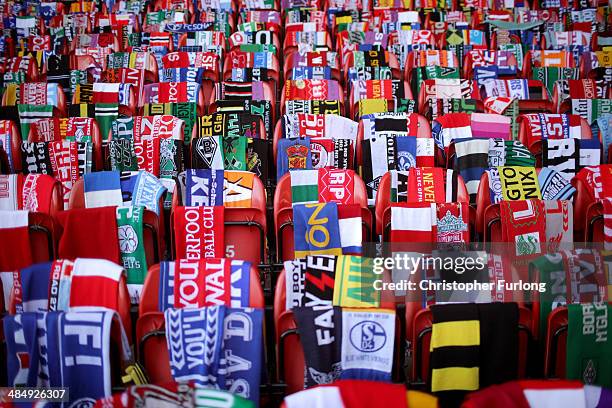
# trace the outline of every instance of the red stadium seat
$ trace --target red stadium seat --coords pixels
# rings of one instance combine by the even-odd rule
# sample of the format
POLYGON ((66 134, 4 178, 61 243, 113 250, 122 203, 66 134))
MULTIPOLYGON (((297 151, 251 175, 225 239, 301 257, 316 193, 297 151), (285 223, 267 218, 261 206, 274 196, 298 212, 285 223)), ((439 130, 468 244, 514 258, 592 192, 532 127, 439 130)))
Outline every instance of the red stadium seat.
POLYGON ((566 366, 566 352, 568 324, 568 312, 567 307, 558 307, 549 314, 548 319, 545 348, 544 376, 548 378, 565 378, 566 366))

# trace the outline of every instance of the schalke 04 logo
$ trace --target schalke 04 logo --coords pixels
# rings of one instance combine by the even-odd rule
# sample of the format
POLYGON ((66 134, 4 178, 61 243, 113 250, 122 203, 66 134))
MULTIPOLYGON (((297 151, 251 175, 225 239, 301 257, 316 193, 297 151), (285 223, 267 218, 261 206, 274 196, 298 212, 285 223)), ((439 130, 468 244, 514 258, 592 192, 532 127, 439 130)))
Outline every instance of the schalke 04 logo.
POLYGON ((381 349, 385 345, 387 338, 386 333, 382 325, 374 321, 362 321, 351 328, 349 336, 351 344, 360 351, 365 352, 375 352, 381 349))

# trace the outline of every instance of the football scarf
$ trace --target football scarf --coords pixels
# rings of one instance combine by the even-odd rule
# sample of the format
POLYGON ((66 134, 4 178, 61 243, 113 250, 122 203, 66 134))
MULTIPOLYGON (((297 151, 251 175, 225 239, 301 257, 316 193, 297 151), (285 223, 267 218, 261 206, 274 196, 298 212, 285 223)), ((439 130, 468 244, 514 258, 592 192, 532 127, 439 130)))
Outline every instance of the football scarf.
MULTIPOLYGON (((497 168, 503 200, 519 200, 540 199, 542 198, 538 181, 538 177, 535 168, 527 167, 516 167, 505 166, 497 168)), ((489 181, 491 184, 494 180, 490 177, 489 181)))
POLYGON ((539 200, 522 200, 518 201, 502 201, 500 204, 500 214, 502 226, 502 238, 504 242, 514 243, 516 247, 516 255, 527 255, 541 253, 546 240, 546 214, 543 201, 539 200))
POLYGON ((542 167, 550 168, 558 172, 569 182, 579 170, 580 160, 580 144, 581 140, 573 139, 547 139, 542 141, 542 167))
POLYGON ((245 171, 224 171, 223 198, 223 204, 225 207, 250 208, 252 201, 253 186, 255 174, 245 171))
POLYGON ((20 131, 23 139, 25 139, 29 133, 30 125, 38 120, 43 119, 49 118, 53 116, 53 105, 45 105, 17 104, 18 108, 20 123, 20 131))
POLYGON ((118 108, 120 106, 116 103, 98 103, 96 104, 80 103, 70 105, 69 112, 71 117, 86 117, 95 118, 99 128, 102 140, 107 140, 109 136, 109 132, 112 126, 112 124, 118 117, 119 113, 118 108))
POLYGON ((84 209, 72 209, 61 219, 64 231, 60 240, 58 253, 60 258, 74 259, 78 257, 95 258, 107 259, 116 263, 120 263, 120 257, 117 233, 116 212, 114 207, 100 207, 102 208, 84 209), (91 231, 96 231, 96 234, 92 234, 91 231))
POLYGON ((47 146, 51 160, 51 168, 56 179, 62 183, 63 191, 64 208, 68 209, 70 195, 72 188, 81 175, 79 171, 79 163, 77 142, 61 141, 59 142, 49 142, 47 146))
POLYGON ((122 263, 127 274, 127 283, 131 298, 133 303, 138 303, 147 271, 147 262, 144 244, 143 220, 144 216, 144 207, 140 206, 135 206, 126 208, 116 208, 119 246, 122 263))
POLYGON ((568 305, 568 330, 566 367, 568 379, 576 379, 588 384, 594 384, 610 388, 612 384, 612 368, 606 363, 612 356, 612 349, 610 345, 612 333, 609 322, 612 307, 605 303, 594 303, 572 304, 568 305))
POLYGON ((191 156, 191 163, 193 168, 208 169, 220 170, 224 169, 223 146, 222 137, 218 136, 212 136, 208 137, 199 137, 194 139, 191 146, 192 153, 191 156))
POLYGON ((248 100, 242 101, 234 100, 216 101, 217 112, 244 112, 261 117, 264 123, 267 135, 272 135, 274 131, 274 125, 272 115, 272 106, 270 101, 266 100, 248 100))
POLYGON ((123 203, 120 180, 118 172, 108 172, 107 171, 90 173, 84 175, 84 186, 85 208, 92 208, 110 206, 121 206, 123 203))
POLYGON ((468 138, 472 138, 471 120, 469 114, 463 113, 451 113, 437 118, 432 125, 432 136, 440 149, 446 149, 454 139, 468 138))
POLYGON ((446 245, 452 245, 469 243, 469 207, 467 203, 438 203, 436 211, 436 242, 446 245))
POLYGON ((560 243, 566 243, 573 242, 573 205, 571 201, 563 200, 556 200, 552 201, 548 200, 544 202, 546 214, 546 239, 548 243, 549 251, 556 252, 560 243))
POLYGON ((542 82, 546 87, 549 95, 553 95, 555 83, 560 80, 567 79, 577 80, 580 76, 579 68, 557 67, 545 66, 547 67, 532 67, 532 74, 531 79, 538 80, 542 82))
POLYGON ((478 318, 478 306, 474 304, 458 304, 454 305, 435 305, 431 307, 433 318, 431 344, 430 342, 431 391, 435 393, 449 391, 457 391, 462 390, 471 391, 479 388, 479 348, 481 343, 480 334, 480 322, 478 318), (461 338, 456 337, 458 332, 462 333, 461 338), (448 348, 448 353, 443 352, 448 348))
POLYGON ((302 258, 308 255, 341 255, 342 253, 338 220, 338 207, 336 203, 317 203, 313 204, 293 204, 295 258, 302 258))
POLYGON ((249 288, 251 263, 245 261, 211 258, 192 261, 187 260, 167 261, 160 263, 158 310, 162 312, 170 308, 195 308, 204 306, 223 305, 230 307, 248 307, 250 303, 249 288))
POLYGON ((285 103, 285 111, 288 115, 301 113, 310 114, 341 114, 341 108, 340 101, 336 100, 287 100, 285 103))
POLYGON ((224 138, 229 137, 242 137, 261 138, 262 136, 259 131, 259 117, 253 114, 244 112, 223 112, 221 113, 215 113, 211 115, 206 115, 199 117, 196 125, 198 137, 220 136, 224 138))
POLYGON ((184 197, 183 201, 186 206, 223 206, 224 202, 223 198, 224 180, 224 170, 201 170, 189 169, 184 172, 185 180, 184 197))
POLYGON ((296 307, 303 306, 304 293, 305 289, 305 276, 307 264, 313 262, 313 257, 308 256, 304 259, 287 260, 283 263, 285 274, 285 288, 286 294, 285 309, 290 310, 296 307))
MULTIPOLYGON (((390 381, 393 362, 395 330, 395 312, 382 309, 350 309, 342 308, 341 325, 335 326, 336 338, 341 338, 341 379, 356 379, 380 381, 390 381)), ((338 313, 340 309, 335 308, 334 313, 338 313)))
POLYGON ((0 211, 0 236, 3 243, 19 243, 19 245, 10 244, 6 249, 0 251, 0 271, 5 272, 16 270, 32 263, 32 258, 28 228, 29 224, 27 211, 0 211))
POLYGON ((225 256, 224 237, 224 212, 222 206, 201 206, 197 207, 177 207, 174 211, 175 247, 175 258, 178 259, 199 260, 198 259, 215 257, 219 258, 225 256))
MULTIPOLYGON (((116 407, 119 408, 144 408, 149 404, 169 404, 173 406, 180 406, 186 401, 193 401, 196 390, 188 384, 184 384, 173 382, 160 385, 145 384, 129 386, 122 392, 116 393, 109 397, 97 400, 94 406, 96 408, 116 407)), ((209 401, 207 392, 210 391, 214 395, 223 393, 222 391, 214 390, 197 390, 205 392, 206 397, 203 401, 209 401)), ((234 397, 236 400, 240 397, 234 397)))
MULTIPOLYGON (((476 204, 476 196, 482 175, 489 166, 489 154, 490 144, 498 140, 494 139, 463 139, 455 141, 455 150, 454 169, 457 170, 464 180, 467 190, 470 196, 470 204, 476 204)), ((503 145, 504 141, 500 139, 499 142, 503 145)))
POLYGON ((191 143, 192 131, 197 119, 197 104, 193 102, 176 102, 174 103, 148 103, 144 105, 144 115, 171 115, 180 119, 185 123, 183 135, 184 141, 187 145, 191 143))
POLYGON ((380 292, 375 290, 373 285, 378 276, 373 271, 372 259, 349 255, 342 255, 337 257, 335 276, 333 303, 334 306, 365 308, 371 307, 373 308, 380 307, 380 292))
POLYGON ((277 181, 286 173, 292 170, 305 170, 312 169, 312 164, 311 145, 310 138, 294 139, 288 139, 284 138, 279 140, 277 147, 277 181))
POLYGON ((70 307, 87 306, 96 306, 105 307, 112 310, 119 310, 118 302, 119 286, 120 279, 123 274, 123 268, 112 262, 101 259, 91 259, 77 258, 74 263, 71 279, 70 288, 70 307), (95 291, 90 290, 95 287, 95 291))
POLYGON ((340 378, 342 369, 341 362, 341 348, 342 340, 336 336, 337 330, 342 328, 342 314, 341 309, 332 307, 331 299, 324 299, 314 296, 306 301, 305 307, 293 308, 294 316, 296 321, 301 344, 303 348, 306 367, 304 384, 305 388, 331 383, 340 378))
POLYGON ((552 169, 546 168, 542 168, 538 176, 538 180, 543 200, 570 200, 576 190, 560 173, 552 169))
POLYGON ((443 202, 447 201, 445 191, 444 170, 439 168, 421 168, 415 167, 410 169, 408 179, 408 191, 407 200, 410 202, 443 202))
POLYGON ((488 162, 489 167, 509 166, 530 167, 535 167, 536 163, 536 160, 532 153, 519 141, 515 140, 489 139, 488 162))
POLYGON ((528 131, 527 136, 529 146, 535 141, 543 139, 565 139, 570 138, 577 139, 581 139, 581 130, 580 117, 575 115, 543 114, 527 114, 520 117, 527 122, 527 127, 528 131))
POLYGON ((25 176, 14 174, 9 175, 0 175, 0 210, 25 210, 35 212, 49 213, 51 209, 52 192, 55 185, 56 181, 53 177, 42 174, 29 174, 25 176))
POLYGON ((493 303, 489 304, 469 304, 435 305, 431 306, 433 318, 431 346, 431 390, 437 394, 443 403, 459 402, 463 397, 462 391, 470 391, 492 384, 504 382, 516 378, 516 359, 518 355, 518 309, 515 303, 493 303), (497 360, 489 358, 490 354, 501 347, 508 352, 497 360), (463 334, 457 338, 458 332, 463 334))
POLYGON ((200 309, 169 309, 165 311, 166 334, 171 370, 174 379, 181 382, 192 381, 204 387, 218 388, 224 390, 234 390, 235 384, 245 384, 239 388, 237 394, 258 404, 259 400, 259 388, 261 372, 263 339, 263 311, 259 309, 241 308, 227 308, 223 306, 213 306, 200 309), (195 342, 199 347, 189 346, 195 342), (239 321, 245 326, 239 326, 239 321), (225 356, 231 356, 227 361, 225 356))
POLYGON ((317 170, 307 170, 290 172, 291 178, 292 200, 294 204, 314 203, 323 202, 335 202, 341 204, 351 204, 353 200, 353 194, 354 172, 349 170, 319 169, 317 170))
POLYGON ((436 231, 435 232, 436 213, 436 204, 424 202, 411 202, 407 203, 391 203, 391 221, 390 242, 406 242, 425 243, 434 242, 436 231))
MULTIPOLYGON (((110 355, 111 327, 113 320, 117 318, 116 313, 109 311, 89 311, 54 313, 29 313, 8 317, 4 322, 5 332, 13 334, 7 337, 9 383, 13 386, 49 386, 54 385, 73 389, 68 402, 72 404, 90 403, 99 398, 111 396, 111 366, 110 355), (75 333, 89 332, 91 342, 83 342, 80 336, 75 333), (89 355, 88 359, 82 358, 89 355)), ((122 326, 119 334, 121 341, 121 361, 127 361, 131 358, 130 349, 122 326)))

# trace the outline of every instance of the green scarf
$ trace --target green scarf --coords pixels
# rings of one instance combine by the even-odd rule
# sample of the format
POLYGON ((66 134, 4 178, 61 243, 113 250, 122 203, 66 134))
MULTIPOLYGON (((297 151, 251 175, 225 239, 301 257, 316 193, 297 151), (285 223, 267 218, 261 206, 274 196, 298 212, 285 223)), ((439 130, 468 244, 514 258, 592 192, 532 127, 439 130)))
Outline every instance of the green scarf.
POLYGON ((134 303, 133 288, 138 294, 141 291, 147 271, 147 263, 144 242, 143 224, 144 210, 144 206, 136 206, 132 207, 118 207, 116 214, 117 218, 118 234, 119 243, 123 265, 127 273, 127 285, 135 285, 130 288, 130 295, 134 303))

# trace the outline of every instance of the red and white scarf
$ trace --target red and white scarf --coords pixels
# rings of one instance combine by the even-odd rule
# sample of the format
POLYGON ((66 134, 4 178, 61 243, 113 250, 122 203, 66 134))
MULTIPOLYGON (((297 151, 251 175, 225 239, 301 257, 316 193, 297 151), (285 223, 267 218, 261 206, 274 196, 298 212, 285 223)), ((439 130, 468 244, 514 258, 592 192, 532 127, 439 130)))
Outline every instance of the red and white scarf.
POLYGON ((176 259, 197 260, 205 258, 222 258, 225 256, 224 233, 224 208, 221 206, 202 206, 198 207, 177 207, 174 212, 175 250, 176 259))

